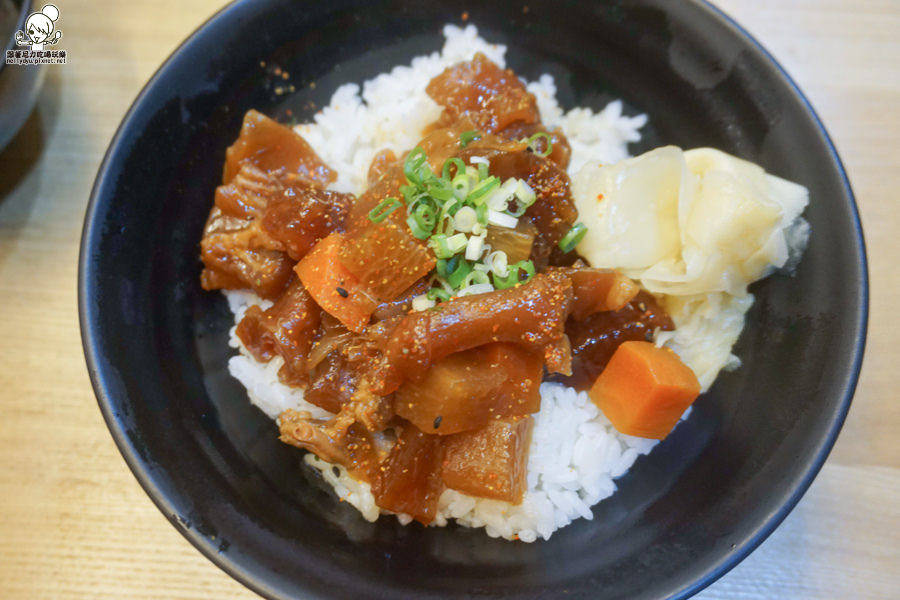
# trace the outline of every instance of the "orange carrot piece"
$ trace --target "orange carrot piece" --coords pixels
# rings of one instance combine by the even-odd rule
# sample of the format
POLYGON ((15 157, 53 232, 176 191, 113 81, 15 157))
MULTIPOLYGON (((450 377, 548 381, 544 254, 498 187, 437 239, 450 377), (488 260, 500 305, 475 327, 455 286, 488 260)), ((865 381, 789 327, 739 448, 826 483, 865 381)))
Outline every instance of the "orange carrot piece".
POLYGON ((627 341, 620 345, 589 391, 589 396, 621 433, 648 438, 663 439, 670 433, 683 413, 700 394, 700 385, 694 372, 670 349, 656 347, 653 343, 642 341, 627 341))
POLYGON ((342 234, 335 232, 318 242, 294 268, 303 285, 319 306, 337 319, 352 332, 361 332, 368 322, 377 304, 368 294, 360 282, 338 259, 343 240, 342 234))

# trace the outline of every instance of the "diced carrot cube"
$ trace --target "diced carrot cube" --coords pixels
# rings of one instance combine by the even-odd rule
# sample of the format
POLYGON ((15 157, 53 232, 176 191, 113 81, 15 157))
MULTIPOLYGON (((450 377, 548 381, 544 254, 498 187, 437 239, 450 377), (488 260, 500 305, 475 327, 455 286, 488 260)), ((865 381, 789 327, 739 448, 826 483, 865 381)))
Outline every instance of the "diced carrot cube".
POLYGON ((610 420, 617 430, 625 434, 648 438, 663 439, 670 433, 687 407, 691 405, 700 393, 700 385, 695 374, 671 349, 658 347, 647 341, 628 341, 620 345, 589 391, 589 396, 610 420))

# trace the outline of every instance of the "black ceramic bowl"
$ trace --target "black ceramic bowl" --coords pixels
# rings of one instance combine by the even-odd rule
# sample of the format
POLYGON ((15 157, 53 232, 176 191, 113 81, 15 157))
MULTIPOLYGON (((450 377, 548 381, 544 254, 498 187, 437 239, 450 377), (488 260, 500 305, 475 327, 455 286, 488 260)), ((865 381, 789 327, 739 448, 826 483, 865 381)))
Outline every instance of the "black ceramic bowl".
POLYGON ((148 84, 125 119, 100 169, 86 217, 80 268, 80 306, 85 352, 101 409, 129 466, 165 515, 206 556, 248 586, 267 597, 437 598, 451 596, 629 598, 686 597, 712 582, 753 550, 793 508, 825 460, 847 412, 860 366, 866 324, 867 286, 863 241, 851 191, 833 146, 805 99, 771 57, 732 22, 706 4, 690 1, 579 2, 563 0, 516 2, 329 1, 262 0, 234 3, 212 19, 180 47, 148 84), (442 45, 441 24, 460 21, 464 13, 487 40, 507 44, 509 66, 530 79, 546 71, 555 75, 562 104, 601 107, 610 99, 623 97, 630 112, 646 112, 651 120, 635 153, 663 143, 716 146, 809 187, 812 241, 795 278, 774 277, 754 287, 757 300, 736 350, 745 362, 737 372, 723 374, 685 423, 619 481, 619 493, 595 507, 593 521, 581 520, 532 545, 493 540, 479 530, 402 527, 392 518, 369 524, 325 490, 302 466, 301 453, 277 441, 274 424, 249 404, 242 387, 227 374, 229 312, 221 295, 200 290, 198 243, 228 145, 236 137, 243 113, 253 107, 280 119, 309 118, 340 82, 362 80, 442 45), (275 65, 288 73, 297 93, 282 94, 285 81, 272 73, 275 65))

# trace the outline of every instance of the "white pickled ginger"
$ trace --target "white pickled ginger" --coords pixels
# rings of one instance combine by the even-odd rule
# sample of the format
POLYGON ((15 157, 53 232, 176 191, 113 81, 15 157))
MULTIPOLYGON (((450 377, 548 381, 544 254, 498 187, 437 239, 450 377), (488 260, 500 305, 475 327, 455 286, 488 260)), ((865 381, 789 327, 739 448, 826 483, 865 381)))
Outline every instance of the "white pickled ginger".
POLYGON ((684 151, 671 145, 610 165, 587 163, 574 176, 572 189, 580 218, 589 231, 576 250, 594 267, 620 269, 660 299, 674 320, 677 331, 657 333, 657 342, 672 347, 696 373, 705 391, 722 368, 740 364, 730 351, 743 326, 743 316, 753 302, 747 286, 784 266, 805 247, 809 228, 800 216, 808 201, 807 188, 767 173, 755 164, 708 147, 684 151))

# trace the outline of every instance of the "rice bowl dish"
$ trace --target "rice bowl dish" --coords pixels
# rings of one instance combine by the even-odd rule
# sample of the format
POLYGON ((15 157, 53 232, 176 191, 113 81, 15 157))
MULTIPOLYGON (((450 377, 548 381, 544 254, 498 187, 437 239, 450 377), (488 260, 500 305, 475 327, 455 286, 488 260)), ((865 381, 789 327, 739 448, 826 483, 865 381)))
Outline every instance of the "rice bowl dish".
MULTIPOLYGON (((545 128, 562 130, 572 147, 568 169, 573 181, 573 195, 589 231, 577 248, 593 267, 617 268, 651 291, 672 316, 676 327, 646 332, 658 347, 671 346, 696 375, 704 392, 723 368, 735 369, 741 362, 730 352, 743 326, 743 316, 753 302, 746 286, 777 269, 791 270, 806 244, 810 229, 800 215, 807 202, 806 189, 764 173, 759 167, 716 151, 663 148, 629 160, 628 143, 638 141, 647 117, 623 115, 621 102, 613 102, 597 114, 586 107, 563 111, 556 101, 553 77, 546 75, 524 85, 535 98, 545 128), (690 231, 688 212, 705 201, 729 241, 716 240, 704 250, 714 260, 698 258, 704 232, 690 231), (618 219, 629 211, 661 215, 654 224, 641 217, 604 228, 598 205, 618 219), (637 170, 637 193, 620 184, 627 169, 637 170), (700 262, 702 267, 672 267, 673 259, 700 262), (665 232, 674 232, 675 251, 656 248, 673 236, 665 232), (729 192, 729 187, 755 185, 762 190, 745 191, 729 192), (735 236, 749 241, 729 254, 735 236), (647 191, 646 180, 655 181, 660 192, 647 191), (725 175, 725 196, 714 184, 725 175), (665 282, 665 269, 681 273, 665 282), (678 173, 674 182, 664 178, 669 171, 678 173), (678 223, 686 230, 678 240, 678 223), (617 200, 603 198, 612 192, 617 200), (584 201, 595 197, 606 202, 584 201)), ((560 382, 546 381, 540 385, 540 410, 535 414, 527 461, 527 489, 519 502, 472 496, 445 486, 430 525, 443 526, 452 520, 465 527, 484 528, 488 536, 528 542, 550 538, 553 532, 579 518, 592 519, 591 507, 616 492, 615 479, 624 475, 639 456, 650 452, 659 440, 620 433, 583 388, 580 392, 560 382)), ((401 66, 362 84, 349 83, 336 90, 329 105, 295 130, 338 175, 327 189, 362 196, 371 182, 370 167, 379 152, 403 153, 415 146, 429 126, 441 117, 442 107, 425 93, 429 82, 446 70, 480 55, 504 68, 505 48, 482 41, 473 25, 463 29, 450 25, 443 28, 446 41, 442 52, 414 58, 409 66, 401 66)), ((301 411, 311 419, 329 419, 335 414, 305 400, 302 387, 287 385, 279 375, 286 365, 279 355, 264 362, 248 350, 236 330, 251 305, 266 310, 273 304, 252 291, 224 289, 235 318, 230 344, 240 352, 229 361, 229 372, 244 385, 252 402, 276 422, 287 411, 301 411)), ((304 462, 318 470, 340 499, 354 506, 366 520, 374 521, 386 510, 377 504, 369 482, 354 477, 346 467, 309 452, 304 462)), ((413 521, 413 516, 395 512, 402 523, 413 521)), ((708 219, 694 230, 709 229, 708 219)))
POLYGON ((736 349, 742 367, 722 375, 669 437, 616 481, 617 493, 592 508, 593 521, 582 519, 534 545, 493 540, 478 529, 403 526, 392 516, 370 523, 328 489, 316 470, 303 466, 303 453, 277 441, 278 427, 246 399, 245 388, 228 374, 228 328, 235 323, 224 296, 200 290, 196 243, 209 209, 210 194, 222 177, 221 151, 233 142, 245 110, 256 108, 286 124, 309 118, 343 82, 357 82, 440 47, 438 23, 458 20, 460 7, 405 5, 402 15, 378 15, 383 7, 356 4, 361 18, 386 18, 385 25, 348 38, 336 7, 317 6, 308 20, 283 19, 291 4, 267 1, 232 5, 194 35, 165 63, 123 122, 99 174, 85 224, 81 266, 81 312, 86 356, 100 405, 115 440, 139 481, 173 526, 213 562, 264 597, 285 598, 301 596, 446 597, 481 590, 489 597, 529 597, 566 593, 574 597, 652 598, 696 593, 743 559, 778 525, 808 487, 840 428, 858 372, 865 318, 865 262, 852 197, 842 169, 815 114, 770 56, 724 16, 701 4, 572 5, 566 12, 538 2, 525 16, 513 5, 474 7, 470 15, 489 38, 509 44, 508 63, 531 81, 553 72, 563 106, 587 105, 599 112, 613 98, 624 98, 626 115, 650 115, 634 154, 671 142, 690 148, 710 144, 756 161, 772 172, 809 186, 812 201, 806 212, 814 235, 794 278, 775 276, 750 288, 756 297, 736 349), (720 84, 709 89, 708 68, 722 66, 720 84), (298 96, 276 95, 276 85, 297 84, 298 96), (667 61, 673 40, 683 52, 679 66, 667 61), (510 33, 517 27, 533 32, 525 46, 510 33), (271 75, 276 65, 292 75, 287 84, 271 75), (572 36, 549 35, 571 24, 572 36))

